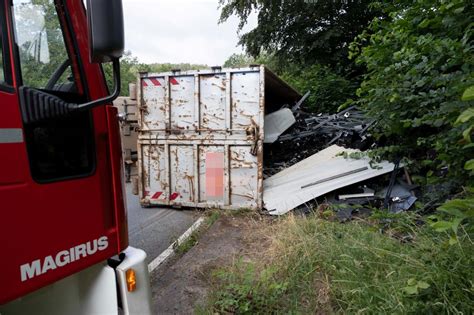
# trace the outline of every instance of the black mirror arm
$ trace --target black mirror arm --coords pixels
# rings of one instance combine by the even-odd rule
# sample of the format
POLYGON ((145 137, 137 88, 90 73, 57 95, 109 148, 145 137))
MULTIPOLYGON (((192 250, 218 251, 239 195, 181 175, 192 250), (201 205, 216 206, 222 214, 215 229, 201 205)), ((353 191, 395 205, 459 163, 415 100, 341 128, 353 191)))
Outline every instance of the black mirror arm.
POLYGON ((113 101, 120 95, 121 89, 120 65, 120 63, 119 59, 114 59, 112 62, 113 70, 114 86, 114 90, 112 94, 106 97, 102 98, 82 104, 78 104, 76 108, 78 111, 90 109, 113 101))

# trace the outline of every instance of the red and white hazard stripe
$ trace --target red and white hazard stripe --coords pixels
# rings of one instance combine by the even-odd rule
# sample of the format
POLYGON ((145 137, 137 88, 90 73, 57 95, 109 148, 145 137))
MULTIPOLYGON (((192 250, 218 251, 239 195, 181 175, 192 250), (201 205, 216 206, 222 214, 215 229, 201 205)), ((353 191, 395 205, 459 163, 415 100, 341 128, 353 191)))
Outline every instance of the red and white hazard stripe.
MULTIPOLYGON (((142 81, 142 85, 143 87, 154 86, 163 86, 164 84, 164 79, 162 78, 143 78, 142 81)), ((170 84, 173 85, 179 85, 179 81, 175 78, 174 77, 170 77, 169 80, 170 84)))
POLYGON ((170 84, 175 85, 179 85, 179 82, 175 79, 177 78, 171 77, 169 79, 170 84))
MULTIPOLYGON (((162 197, 161 200, 165 200, 167 199, 163 196, 163 192, 153 192, 145 191, 145 197, 149 197, 151 201, 152 200, 159 200, 161 196, 162 197)), ((178 198, 180 194, 177 192, 175 192, 171 194, 169 200, 172 201, 178 198)))
POLYGON ((155 192, 151 197, 150 199, 159 199, 159 198, 162 194, 162 192, 155 192))
POLYGON ((143 80, 142 78, 142 83, 143 87, 154 86, 162 86, 163 84, 163 79, 155 78, 144 78, 143 80))

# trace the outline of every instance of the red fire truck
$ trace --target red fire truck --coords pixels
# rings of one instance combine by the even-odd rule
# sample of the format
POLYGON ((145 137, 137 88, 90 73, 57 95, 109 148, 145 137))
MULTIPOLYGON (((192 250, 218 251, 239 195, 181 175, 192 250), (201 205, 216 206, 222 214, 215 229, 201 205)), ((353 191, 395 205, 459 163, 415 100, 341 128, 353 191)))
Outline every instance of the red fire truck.
POLYGON ((144 252, 128 246, 126 205, 124 199, 120 142, 117 112, 110 104, 120 93, 119 61, 124 47, 122 0, 41 0, 0 0, 0 239, 3 249, 0 255, 0 314, 111 314, 120 312, 127 314, 151 314, 149 277, 144 252), (106 82, 102 62, 112 65, 114 83, 110 93, 106 82))

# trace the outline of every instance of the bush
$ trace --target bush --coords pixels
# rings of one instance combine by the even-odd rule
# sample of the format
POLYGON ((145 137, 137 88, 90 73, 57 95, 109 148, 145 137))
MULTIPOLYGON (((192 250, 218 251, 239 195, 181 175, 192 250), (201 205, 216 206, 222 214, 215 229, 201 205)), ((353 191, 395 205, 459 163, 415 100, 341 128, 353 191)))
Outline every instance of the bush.
POLYGON ((357 95, 361 98, 357 101, 378 123, 375 130, 380 141, 385 142, 380 153, 389 158, 404 157, 412 161, 411 169, 427 179, 422 184, 451 181, 458 189, 463 185, 472 185, 472 181, 469 177, 470 170, 464 168, 469 156, 473 155, 474 145, 466 147, 467 139, 474 129, 466 130, 467 123, 455 123, 461 112, 473 107, 473 101, 462 102, 461 97, 466 88, 474 84, 473 31, 474 10, 472 2, 463 0, 444 1, 440 0, 422 0, 418 1, 396 1, 388 20, 374 20, 368 31, 361 34, 352 46, 352 57, 357 56, 357 62, 367 67, 367 73, 357 95))
POLYGON ((304 102, 304 107, 313 112, 335 113, 340 105, 344 103, 350 98, 354 97, 357 84, 345 78, 329 68, 315 63, 314 65, 305 67, 299 66, 290 67, 281 74, 282 78, 293 87, 303 94, 310 90, 310 97, 304 102))
POLYGON ((224 67, 246 67, 251 64, 263 64, 278 75, 291 86, 304 95, 308 91, 312 92, 309 97, 304 103, 303 107, 312 112, 335 113, 339 107, 349 99, 354 97, 359 83, 357 80, 350 80, 346 78, 327 66, 316 64, 309 65, 283 62, 274 55, 263 53, 256 59, 244 54, 233 54, 224 62, 224 67))

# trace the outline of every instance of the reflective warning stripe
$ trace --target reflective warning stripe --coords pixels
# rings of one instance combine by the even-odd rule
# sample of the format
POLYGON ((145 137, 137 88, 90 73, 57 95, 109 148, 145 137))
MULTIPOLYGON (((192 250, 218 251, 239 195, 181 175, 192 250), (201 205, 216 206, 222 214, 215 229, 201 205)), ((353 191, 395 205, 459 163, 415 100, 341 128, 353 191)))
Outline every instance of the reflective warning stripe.
POLYGON ((179 193, 175 192, 173 193, 172 193, 169 199, 171 201, 172 201, 178 198, 179 197, 179 193))
MULTIPOLYGON (((164 198, 160 199, 162 201, 166 200, 166 196, 162 193, 164 192, 152 192, 152 195, 150 191, 145 191, 144 194, 145 197, 149 197, 149 199, 155 200, 159 200, 159 198, 162 197, 164 198)), ((178 198, 181 195, 177 192, 175 192, 170 195, 169 200, 172 201, 178 198)))
POLYGON ((23 134, 22 129, 18 128, 0 128, 0 144, 9 143, 22 143, 23 141, 23 134))
POLYGON ((142 83, 143 87, 154 86, 160 86, 162 85, 159 80, 160 79, 154 78, 149 78, 145 79, 142 79, 142 83))
POLYGON ((156 78, 151 78, 150 81, 151 81, 153 85, 157 86, 161 86, 161 85, 158 79, 156 78))
POLYGON ((151 198, 152 199, 158 199, 162 194, 162 192, 156 192, 156 194, 155 192, 151 198))

